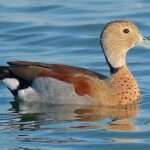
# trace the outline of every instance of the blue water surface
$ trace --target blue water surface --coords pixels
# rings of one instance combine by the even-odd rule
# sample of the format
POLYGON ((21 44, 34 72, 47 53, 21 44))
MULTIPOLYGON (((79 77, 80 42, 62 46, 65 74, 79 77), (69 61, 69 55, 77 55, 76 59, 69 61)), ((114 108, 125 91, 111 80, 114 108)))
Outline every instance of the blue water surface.
MULTIPOLYGON (((150 1, 146 0, 12 0, 0 0, 0 65, 4 65, 6 61, 13 60, 23 60, 38 61, 52 63, 60 63, 83 67, 109 75, 107 66, 99 44, 99 35, 104 25, 111 20, 120 19, 125 19, 134 21, 139 27, 144 36, 150 36, 150 1)), ((30 111, 25 113, 21 112, 17 104, 13 102, 13 98, 10 92, 0 83, 0 150, 7 150, 66 150, 68 149, 73 150, 79 149, 94 150, 102 149, 111 150, 132 150, 130 149, 143 150, 150 149, 150 85, 150 51, 143 48, 134 48, 128 55, 128 64, 139 83, 142 94, 142 101, 139 107, 135 107, 126 109, 122 108, 117 109, 109 108, 92 108, 77 106, 39 106, 34 104, 30 106, 30 111), (35 112, 31 112, 36 108, 41 111, 35 112)))

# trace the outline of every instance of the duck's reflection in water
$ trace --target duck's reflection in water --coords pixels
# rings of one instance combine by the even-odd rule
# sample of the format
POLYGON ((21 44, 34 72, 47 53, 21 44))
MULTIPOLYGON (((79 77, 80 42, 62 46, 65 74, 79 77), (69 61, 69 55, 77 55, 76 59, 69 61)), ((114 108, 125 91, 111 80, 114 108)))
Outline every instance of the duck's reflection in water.
MULTIPOLYGON (((71 126, 70 124, 70 129, 79 129, 94 128, 98 128, 102 130, 124 131, 135 131, 136 129, 134 122, 134 118, 138 115, 139 109, 139 105, 136 104, 127 106, 117 107, 108 107, 92 106, 72 105, 50 105, 38 103, 22 103, 24 102, 19 103, 15 101, 15 102, 12 103, 12 109, 19 113, 20 117, 20 121, 23 122, 35 121, 36 123, 35 128, 37 128, 41 126, 43 122, 43 121, 48 123, 55 122, 61 123, 65 121, 72 121, 76 122, 71 126)), ((23 127, 23 123, 21 123, 22 127, 21 128, 23 127)))

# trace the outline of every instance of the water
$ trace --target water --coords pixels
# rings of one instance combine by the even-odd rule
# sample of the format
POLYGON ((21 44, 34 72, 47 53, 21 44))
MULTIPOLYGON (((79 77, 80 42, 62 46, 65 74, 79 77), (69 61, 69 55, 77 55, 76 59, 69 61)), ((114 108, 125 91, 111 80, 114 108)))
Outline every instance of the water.
MULTIPOLYGON (((26 60, 39 61, 53 63, 61 63, 83 67, 99 72, 103 72, 104 74, 108 74, 108 69, 105 62, 104 57, 99 46, 99 33, 106 22, 116 19, 128 19, 133 21, 139 26, 142 33, 147 36, 150 35, 150 23, 149 19, 150 13, 150 1, 144 0, 86 0, 28 0, 0 0, 0 64, 4 65, 7 60, 26 60)), ((142 93, 142 102, 140 106, 126 109, 89 108, 78 106, 41 106, 30 105, 30 110, 39 109, 38 113, 33 112, 23 113, 19 111, 19 107, 13 102, 13 97, 3 85, 0 85, 0 149, 5 150, 30 150, 65 149, 87 149, 93 150, 102 149, 121 150, 132 149, 141 150, 150 149, 150 101, 149 103, 150 95, 149 93, 150 89, 150 51, 140 48, 135 48, 128 54, 128 62, 129 66, 139 83, 142 93)))

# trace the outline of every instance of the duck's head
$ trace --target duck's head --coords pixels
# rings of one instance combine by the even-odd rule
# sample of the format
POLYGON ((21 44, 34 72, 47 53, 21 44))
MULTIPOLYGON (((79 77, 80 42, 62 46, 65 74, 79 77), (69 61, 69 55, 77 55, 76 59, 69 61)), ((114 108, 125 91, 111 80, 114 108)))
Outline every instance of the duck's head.
POLYGON ((128 21, 115 21, 108 23, 104 28, 102 34, 101 32, 100 41, 100 42, 104 52, 107 62, 109 65, 112 72, 115 70, 119 70, 117 69, 120 68, 126 65, 126 55, 129 49, 134 47, 135 46, 144 42, 145 40, 141 34, 140 33, 137 27, 132 22, 128 21))

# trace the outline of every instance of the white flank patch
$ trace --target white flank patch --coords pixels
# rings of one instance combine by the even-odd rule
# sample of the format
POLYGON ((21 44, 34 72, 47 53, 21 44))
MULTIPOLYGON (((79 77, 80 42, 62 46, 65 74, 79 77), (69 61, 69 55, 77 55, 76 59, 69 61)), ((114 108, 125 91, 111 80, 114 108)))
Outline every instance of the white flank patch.
POLYGON ((41 98, 40 97, 36 91, 31 87, 27 87, 29 88, 19 90, 18 93, 18 97, 24 101, 25 102, 39 102, 41 98))
POLYGON ((11 90, 16 90, 19 86, 19 81, 17 79, 13 78, 6 78, 1 81, 11 90))

